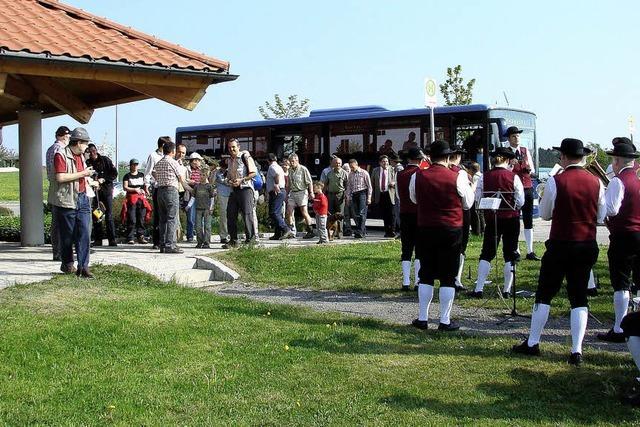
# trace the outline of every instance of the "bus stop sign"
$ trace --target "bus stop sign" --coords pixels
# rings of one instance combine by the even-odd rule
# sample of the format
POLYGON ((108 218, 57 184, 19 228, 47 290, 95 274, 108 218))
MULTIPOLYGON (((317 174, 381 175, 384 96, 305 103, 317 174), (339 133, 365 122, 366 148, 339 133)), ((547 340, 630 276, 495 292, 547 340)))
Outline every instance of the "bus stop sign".
POLYGON ((429 78, 425 78, 425 106, 433 108, 437 107, 437 96, 436 98, 437 91, 437 87, 435 79, 429 78))

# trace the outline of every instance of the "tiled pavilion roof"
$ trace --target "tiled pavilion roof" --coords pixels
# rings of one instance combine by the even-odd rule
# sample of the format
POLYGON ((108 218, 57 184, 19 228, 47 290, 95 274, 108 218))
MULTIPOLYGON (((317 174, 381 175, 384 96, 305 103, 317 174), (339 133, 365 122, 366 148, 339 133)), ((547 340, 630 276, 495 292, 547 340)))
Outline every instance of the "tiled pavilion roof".
POLYGON ((238 77, 229 74, 229 63, 159 39, 54 0, 0 0, 0 124, 15 122, 17 109, 26 103, 41 105, 45 117, 65 113, 69 114, 81 122, 89 121, 93 108, 155 97, 188 109, 194 108, 210 84, 233 80, 238 77))

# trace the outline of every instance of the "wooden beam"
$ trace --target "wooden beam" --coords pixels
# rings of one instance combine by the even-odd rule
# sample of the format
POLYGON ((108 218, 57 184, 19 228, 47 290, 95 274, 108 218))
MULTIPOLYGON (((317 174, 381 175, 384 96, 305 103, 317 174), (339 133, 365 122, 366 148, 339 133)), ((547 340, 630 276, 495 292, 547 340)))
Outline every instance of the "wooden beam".
POLYGON ((0 95, 4 94, 5 87, 6 85, 8 74, 4 73, 0 73, 0 95))
POLYGON ((5 82, 4 86, 0 91, 0 96, 19 102, 32 102, 37 100, 37 93, 31 86, 11 75, 4 74, 5 78, 5 82))
POLYGON ((150 85, 128 84, 120 83, 120 85, 136 92, 144 94, 150 97, 159 99, 190 111, 194 109, 206 92, 206 86, 204 87, 194 89, 169 87, 150 85))
POLYGON ((30 85, 38 91, 41 98, 45 101, 53 105, 79 122, 83 124, 88 123, 93 114, 94 110, 83 101, 77 97, 68 90, 64 88, 53 79, 49 77, 23 77, 26 81, 30 85))
POLYGON ((135 69, 135 67, 124 67, 120 70, 113 66, 104 66, 96 64, 85 64, 81 63, 67 64, 62 64, 58 62, 45 63, 22 61, 17 61, 12 59, 0 58, 0 73, 40 76, 45 76, 63 78, 107 81, 119 83, 151 85, 190 88, 194 89, 207 87, 216 81, 215 76, 192 76, 174 73, 169 70, 155 70, 135 69))

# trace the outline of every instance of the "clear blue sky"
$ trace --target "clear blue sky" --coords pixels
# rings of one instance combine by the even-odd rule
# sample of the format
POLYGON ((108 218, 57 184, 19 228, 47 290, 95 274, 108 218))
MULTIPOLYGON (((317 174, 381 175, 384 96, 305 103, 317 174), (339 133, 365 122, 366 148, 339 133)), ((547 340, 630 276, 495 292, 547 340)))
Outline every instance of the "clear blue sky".
MULTIPOLYGON (((511 106, 533 110, 538 116, 538 146, 550 147, 569 135, 608 146, 612 137, 627 134, 630 114, 640 122, 640 1, 548 1, 526 2, 504 1, 467 2, 429 1, 327 1, 315 3, 296 1, 273 1, 265 2, 184 0, 176 3, 153 0, 66 0, 67 3, 158 37, 231 62, 231 72, 240 76, 237 81, 211 87, 193 113, 155 100, 119 106, 119 160, 137 157, 144 161, 160 134, 175 135, 175 127, 258 119, 257 107, 277 93, 282 95, 297 94, 310 99, 312 109, 377 104, 392 108, 422 107, 424 76, 443 80, 447 67, 462 64, 464 77, 477 79, 473 102, 504 104, 503 91, 507 93, 511 106)), ((105 135, 112 142, 115 134, 114 107, 97 110, 87 127, 94 140, 100 144, 105 135)), ((51 144, 56 126, 63 124, 73 127, 79 124, 66 116, 43 121, 43 146, 51 144)), ((4 144, 17 150, 17 125, 4 128, 4 144)))

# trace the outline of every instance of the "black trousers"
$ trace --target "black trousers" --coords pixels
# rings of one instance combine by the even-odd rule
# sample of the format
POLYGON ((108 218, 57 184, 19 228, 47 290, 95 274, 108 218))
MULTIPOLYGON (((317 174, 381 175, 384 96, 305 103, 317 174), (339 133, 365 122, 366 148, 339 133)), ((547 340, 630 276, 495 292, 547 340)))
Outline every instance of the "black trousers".
POLYGON ((127 205, 128 229, 127 236, 128 240, 132 240, 136 237, 140 238, 144 236, 145 231, 144 224, 144 220, 146 213, 146 209, 142 200, 138 200, 136 203, 127 205))
POLYGON ((419 273, 420 283, 425 284, 434 284, 435 280, 440 280, 440 287, 455 287, 455 279, 458 271, 460 258, 460 251, 462 239, 462 228, 430 227, 419 227, 419 235, 418 250, 420 258, 420 269, 419 273))
POLYGON ((533 229, 533 188, 524 188, 524 203, 521 209, 522 218, 524 227, 524 229, 533 229))
POLYGON ((227 223, 229 235, 232 242, 237 242, 238 238, 237 219, 239 212, 242 212, 244 221, 246 241, 250 241, 255 240, 253 218, 253 204, 254 198, 253 189, 249 188, 234 188, 229 198, 227 209, 227 223))
POLYGON ((408 213, 400 213, 400 225, 401 247, 401 261, 411 261, 415 251, 415 258, 419 260, 420 258, 418 251, 419 247, 417 244, 419 239, 417 221, 417 215, 408 213))
POLYGON ((379 209, 380 209, 383 221, 385 233, 388 234, 393 232, 394 224, 393 210, 394 206, 391 201, 390 194, 388 191, 380 193, 379 204, 379 209))
POLYGON ((637 265, 637 261, 640 257, 640 232, 630 232, 628 233, 622 233, 615 235, 610 235, 610 243, 607 254, 608 258, 610 278, 612 286, 615 291, 629 290, 634 284, 632 273, 637 265))
POLYGON ((542 258, 538 286, 536 293, 536 303, 550 304, 552 299, 560 289, 562 282, 566 277, 568 298, 572 308, 588 306, 587 289, 590 272, 598 257, 599 249, 596 240, 578 242, 550 240, 545 241, 546 251, 542 258))
POLYGON ((98 197, 94 199, 94 209, 98 204, 98 198, 105 208, 104 216, 102 221, 96 221, 92 215, 93 221, 93 225, 94 241, 102 242, 104 236, 103 227, 106 226, 106 237, 110 243, 116 241, 116 236, 112 211, 113 199, 113 185, 103 185, 98 191, 98 197))
POLYGON ((518 217, 508 218, 498 218, 496 221, 493 213, 489 212, 485 214, 486 222, 482 248, 480 256, 480 260, 491 262, 495 258, 497 249, 502 239, 503 258, 505 262, 510 262, 517 258, 518 243, 520 228, 520 221, 518 217))
POLYGON ((625 336, 625 337, 636 336, 640 336, 640 312, 636 311, 637 312, 631 312, 626 315, 623 319, 621 323, 621 327, 625 336))
POLYGON ((158 198, 158 188, 155 186, 152 190, 152 203, 153 207, 152 218, 152 240, 154 246, 160 246, 159 222, 160 223, 159 209, 158 198))

